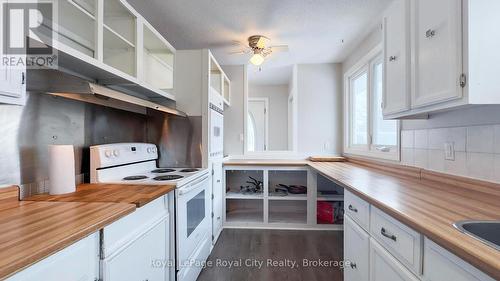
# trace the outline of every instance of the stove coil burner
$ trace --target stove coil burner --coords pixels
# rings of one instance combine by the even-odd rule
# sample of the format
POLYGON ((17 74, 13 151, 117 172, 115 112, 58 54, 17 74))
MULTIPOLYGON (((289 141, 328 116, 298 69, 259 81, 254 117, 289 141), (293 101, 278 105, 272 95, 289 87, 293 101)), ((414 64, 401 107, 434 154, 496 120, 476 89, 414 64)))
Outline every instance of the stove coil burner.
POLYGON ((179 179, 183 178, 183 176, 177 175, 166 175, 162 176, 158 176, 152 179, 159 181, 166 181, 179 179))
POLYGON ((128 176, 124 178, 123 179, 123 180, 128 181, 139 180, 148 178, 147 176, 139 175, 137 176, 128 176))
POLYGON ((187 168, 189 169, 184 169, 180 170, 180 172, 187 173, 195 172, 199 171, 199 169, 193 168, 187 168))
POLYGON ((161 169, 156 169, 150 172, 155 173, 168 173, 176 171, 174 170, 176 169, 163 168, 159 168, 161 169))

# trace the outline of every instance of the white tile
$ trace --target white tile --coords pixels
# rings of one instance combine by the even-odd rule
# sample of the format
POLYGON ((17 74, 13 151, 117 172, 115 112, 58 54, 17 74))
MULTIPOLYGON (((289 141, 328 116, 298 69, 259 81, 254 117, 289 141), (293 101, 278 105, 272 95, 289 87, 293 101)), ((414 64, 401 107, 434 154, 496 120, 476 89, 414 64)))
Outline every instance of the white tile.
POLYGON ((415 149, 414 152, 414 164, 415 166, 420 168, 427 169, 428 165, 428 158, 427 149, 415 149))
POLYGON ((401 147, 404 148, 414 148, 414 131, 412 130, 405 130, 401 132, 401 147))
POLYGON ((455 152, 455 159, 454 161, 450 160, 445 160, 445 172, 451 174, 461 176, 467 176, 467 157, 465 152, 457 152, 459 151, 455 152))
POLYGON ((467 153, 467 175, 473 178, 485 180, 493 180, 494 170, 494 154, 478 153, 467 153))
POLYGON ((404 165, 410 166, 414 166, 414 149, 412 148, 403 148, 401 151, 401 163, 404 165))
POLYGON ((500 154, 500 125, 496 125, 495 127, 494 125, 494 153, 500 154))
POLYGON ((445 168, 444 150, 433 150, 429 149, 431 150, 427 150, 428 154, 428 165, 427 169, 440 172, 444 172, 445 168))
POLYGON ((493 157, 495 157, 494 162, 494 176, 493 180, 496 182, 500 183, 500 155, 498 154, 497 154, 493 157))
POLYGON ((494 153, 494 126, 474 126, 467 128, 467 153, 494 153))
POLYGON ((414 147, 420 149, 427 149, 428 147, 428 131, 426 130, 416 130, 414 133, 414 147))
POLYGON ((454 147, 455 151, 464 152, 466 151, 467 131, 467 127, 458 127, 456 128, 448 128, 446 134, 446 142, 450 142, 454 143, 454 147))
POLYGON ((441 129, 432 129, 428 131, 428 148, 430 149, 434 149, 443 150, 444 144, 446 141, 447 133, 447 129, 443 128, 441 129))

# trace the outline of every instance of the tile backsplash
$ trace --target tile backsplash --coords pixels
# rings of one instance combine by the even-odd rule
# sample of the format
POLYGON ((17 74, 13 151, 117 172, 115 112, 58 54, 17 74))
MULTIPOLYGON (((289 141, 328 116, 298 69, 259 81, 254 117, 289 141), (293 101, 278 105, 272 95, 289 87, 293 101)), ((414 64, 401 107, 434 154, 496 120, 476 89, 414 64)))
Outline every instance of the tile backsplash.
POLYGON ((407 130, 403 130, 401 134, 401 160, 402 164, 440 172, 463 176, 500 183, 500 125, 488 125, 484 126, 475 126, 429 129, 407 130), (445 154, 445 143, 453 147, 452 160, 448 160, 445 154))

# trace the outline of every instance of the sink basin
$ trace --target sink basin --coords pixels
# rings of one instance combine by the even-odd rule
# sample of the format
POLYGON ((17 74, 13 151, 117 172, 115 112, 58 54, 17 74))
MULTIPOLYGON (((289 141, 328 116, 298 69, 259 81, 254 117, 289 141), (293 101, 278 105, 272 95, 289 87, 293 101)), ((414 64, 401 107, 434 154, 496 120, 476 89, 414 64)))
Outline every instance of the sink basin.
POLYGON ((467 221, 460 221, 454 224, 455 227, 462 232, 471 236, 492 247, 500 251, 500 221, 478 221, 471 220, 467 221))

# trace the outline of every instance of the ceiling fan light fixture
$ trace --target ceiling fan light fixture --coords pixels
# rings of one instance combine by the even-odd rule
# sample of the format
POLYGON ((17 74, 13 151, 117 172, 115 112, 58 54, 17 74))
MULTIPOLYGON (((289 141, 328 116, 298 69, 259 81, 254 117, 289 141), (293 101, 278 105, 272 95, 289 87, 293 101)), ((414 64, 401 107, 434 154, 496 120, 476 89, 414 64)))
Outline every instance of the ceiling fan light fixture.
POLYGON ((256 66, 260 66, 264 61, 264 57, 260 54, 259 53, 255 53, 250 59, 250 63, 251 63, 256 66))

